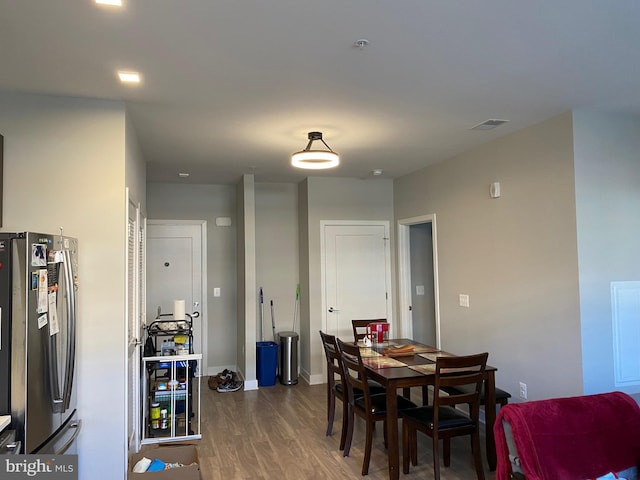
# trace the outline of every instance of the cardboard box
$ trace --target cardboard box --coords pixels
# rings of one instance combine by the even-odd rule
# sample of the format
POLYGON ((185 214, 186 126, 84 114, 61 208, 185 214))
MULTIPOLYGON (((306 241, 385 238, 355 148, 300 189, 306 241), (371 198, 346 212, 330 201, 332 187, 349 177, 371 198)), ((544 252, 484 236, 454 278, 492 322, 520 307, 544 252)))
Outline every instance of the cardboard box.
POLYGON ((128 480, 202 480, 196 446, 191 444, 185 445, 154 445, 146 446, 138 453, 130 456, 128 470, 128 480), (135 464, 144 457, 151 459, 149 460, 159 459, 166 463, 180 463, 186 465, 183 467, 179 467, 157 472, 134 473, 132 470, 135 464))

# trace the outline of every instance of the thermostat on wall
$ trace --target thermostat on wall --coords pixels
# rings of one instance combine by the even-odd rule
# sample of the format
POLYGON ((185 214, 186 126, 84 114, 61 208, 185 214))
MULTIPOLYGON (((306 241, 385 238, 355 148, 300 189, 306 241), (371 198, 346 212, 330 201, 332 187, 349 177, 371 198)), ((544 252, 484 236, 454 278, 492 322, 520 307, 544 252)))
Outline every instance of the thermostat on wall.
POLYGON ((216 217, 215 222, 217 227, 218 226, 222 226, 227 227, 232 225, 232 222, 230 217, 216 217))

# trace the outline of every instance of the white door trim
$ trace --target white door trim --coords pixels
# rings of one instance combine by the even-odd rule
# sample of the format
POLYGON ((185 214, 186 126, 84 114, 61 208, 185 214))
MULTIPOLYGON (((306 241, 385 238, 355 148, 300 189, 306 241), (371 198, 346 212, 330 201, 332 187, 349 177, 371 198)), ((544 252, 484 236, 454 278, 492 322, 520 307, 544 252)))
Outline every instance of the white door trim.
POLYGON ((125 362, 126 367, 125 384, 125 397, 126 411, 125 420, 127 435, 127 455, 138 452, 140 444, 141 412, 140 375, 140 354, 142 335, 140 320, 140 299, 143 294, 141 283, 139 265, 141 260, 140 255, 140 223, 142 219, 140 204, 133 201, 130 196, 130 189, 126 188, 125 193, 127 208, 127 225, 126 274, 125 302, 126 306, 125 313, 126 317, 127 343, 125 362), (130 243, 131 239, 133 243, 132 250, 130 243), (131 374, 131 383, 128 381, 131 374))
POLYGON ((321 294, 322 316, 322 327, 323 331, 327 331, 327 315, 328 307, 326 297, 325 285, 326 273, 326 261, 325 228, 328 226, 380 226, 384 227, 384 233, 386 241, 385 255, 386 271, 385 287, 387 292, 386 304, 386 309, 388 313, 388 322, 391 323, 391 330, 390 335, 394 335, 398 333, 393 321, 391 278, 390 231, 389 221, 345 220, 320 220, 320 227, 321 276, 321 294))
POLYGON ((439 286, 437 244, 436 213, 432 214, 401 219, 398 220, 398 239, 397 243, 398 253, 399 304, 400 324, 401 331, 399 336, 412 338, 413 334, 411 313, 407 307, 411 302, 412 295, 411 286, 410 243, 410 226, 419 224, 432 223, 433 257, 434 299, 436 342, 436 348, 441 349, 440 321, 439 300, 439 286))
POLYGON ((201 339, 202 365, 200 369, 199 376, 206 375, 208 366, 208 329, 207 300, 208 296, 207 283, 207 221, 203 220, 187 220, 147 219, 147 226, 151 225, 168 226, 179 226, 192 225, 200 227, 201 237, 201 275, 202 281, 201 285, 202 291, 200 297, 200 318, 193 320, 201 322, 201 339))

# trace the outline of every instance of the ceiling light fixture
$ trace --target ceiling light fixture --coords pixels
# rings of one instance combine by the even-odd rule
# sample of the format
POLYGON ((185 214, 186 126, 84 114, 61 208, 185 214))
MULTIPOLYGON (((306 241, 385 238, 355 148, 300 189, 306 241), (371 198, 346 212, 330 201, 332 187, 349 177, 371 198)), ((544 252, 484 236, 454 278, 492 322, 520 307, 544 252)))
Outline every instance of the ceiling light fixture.
POLYGON ((118 71, 117 73, 119 78, 121 82, 126 83, 140 83, 141 79, 140 75, 138 72, 130 71, 118 71))
POLYGON ((509 122, 509 120, 501 119, 489 119, 485 121, 472 127, 471 130, 490 130, 509 122))
POLYGON ((122 0, 95 0, 95 3, 98 4, 113 6, 121 6, 123 5, 122 0))
POLYGON ((178 173, 178 175, 180 178, 187 178, 191 175, 189 173, 185 172, 182 172, 178 173))
POLYGON ((335 167, 339 165, 339 155, 331 149, 323 139, 321 132, 309 132, 308 137, 309 141, 304 150, 292 154, 291 159, 291 164, 296 167, 307 169, 326 169, 335 167), (311 150, 312 143, 317 140, 321 141, 326 146, 328 150, 311 150))

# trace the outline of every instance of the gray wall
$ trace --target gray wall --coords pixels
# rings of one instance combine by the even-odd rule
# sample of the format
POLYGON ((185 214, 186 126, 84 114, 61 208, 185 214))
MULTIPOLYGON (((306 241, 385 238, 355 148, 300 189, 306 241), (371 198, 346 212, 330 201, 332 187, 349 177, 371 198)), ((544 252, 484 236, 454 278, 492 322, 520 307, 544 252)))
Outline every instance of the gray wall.
MULTIPOLYGON (((0 93, 0 131, 4 136, 4 231, 36 230, 56 233, 63 225, 65 234, 79 238, 79 318, 77 356, 78 406, 82 429, 79 439, 79 479, 124 479, 126 468, 126 397, 125 393, 126 319, 125 291, 126 269, 125 142, 125 110, 121 102, 74 98, 0 93)), ((145 191, 135 191, 141 182, 130 177, 131 198, 143 200, 145 191)), ((131 165, 126 168, 140 172, 140 165, 131 165)), ((137 162, 132 152, 126 162, 137 162)))
MULTIPOLYGON (((387 179, 373 180, 360 180, 337 178, 309 177, 300 191, 307 196, 300 204, 300 208, 306 207, 300 218, 307 222, 299 227, 306 230, 301 246, 305 251, 300 253, 301 263, 308 262, 308 276, 301 278, 301 286, 305 287, 301 294, 304 298, 301 316, 303 324, 300 345, 301 370, 304 377, 312 383, 319 383, 325 380, 322 374, 324 355, 318 332, 323 326, 321 271, 321 239, 320 220, 388 220, 393 231, 393 182, 387 179)), ((396 249, 392 234, 391 251, 396 249)), ((394 264, 392 260, 392 279, 394 274, 394 264)), ((395 302, 391 302, 394 309, 395 302)))
MULTIPOLYGON (((298 248, 298 188, 296 184, 273 183, 256 183, 255 188, 256 214, 256 275, 258 287, 262 286, 264 290, 264 340, 273 340, 271 316, 269 301, 273 300, 276 332, 292 331, 296 287, 299 281, 298 248)), ((299 331, 299 318, 296 331, 299 331)))
MULTIPOLYGON (((265 290, 265 340, 272 340, 272 334, 269 301, 273 299, 277 331, 291 330, 296 286, 298 282, 298 252, 297 185, 276 183, 254 184, 251 176, 246 176, 238 186, 183 184, 149 184, 147 195, 149 219, 190 219, 207 221, 208 297, 208 353, 209 357, 208 374, 214 374, 225 368, 238 369, 244 374, 247 367, 255 368, 255 360, 244 360, 243 347, 251 355, 255 355, 255 343, 245 343, 245 312, 253 313, 258 303, 250 303, 246 296, 262 285, 265 290), (214 220, 222 215, 232 217, 232 227, 217 227, 214 220), (247 223, 255 207, 255 236, 247 234, 247 223), (255 268, 256 285, 245 283, 247 268, 255 268), (245 264, 246 255, 255 248, 255 267, 245 264), (221 287, 221 297, 213 297, 214 287, 221 287), (237 290, 240 283, 243 290, 237 290)), ((258 321, 251 327, 254 340, 260 337, 260 325, 258 321)))
POLYGON ((236 351, 235 340, 237 336, 237 299, 236 295, 237 279, 236 234, 236 186, 219 185, 149 183, 147 190, 148 219, 203 220, 207 221, 207 243, 206 247, 207 263, 207 316, 208 336, 207 340, 208 364, 204 370, 205 374, 215 374, 225 368, 236 369, 236 351), (232 227, 217 227, 215 221, 217 217, 231 217, 232 227), (221 289, 221 297, 214 297, 213 291, 216 287, 221 289))
POLYGON ((126 118, 125 121, 126 125, 125 130, 125 158, 126 162, 125 169, 125 179, 126 185, 129 189, 130 200, 135 204, 139 204, 141 213, 146 217, 146 165, 131 121, 126 118))
POLYGON ((582 394, 582 378, 572 134, 572 115, 567 113, 484 145, 454 158, 394 181, 395 218, 405 218, 436 213, 438 223, 438 251, 442 348, 460 354, 482 351, 490 352, 489 363, 499 368, 496 383, 517 396, 519 381, 527 383, 529 399, 582 394), (502 198, 490 199, 488 186, 495 181, 501 182, 502 198), (460 292, 470 295, 470 308, 459 307, 458 300, 460 292))
MULTIPOLYGON (((573 112, 574 128, 578 242, 580 273, 580 299, 582 326, 582 357, 584 368, 584 388, 586 394, 620 389, 629 393, 640 393, 640 385, 630 385, 623 388, 614 386, 612 315, 610 281, 640 281, 640 256, 638 250, 640 231, 640 117, 619 115, 587 109, 573 112)), ((636 335, 629 347, 628 355, 622 360, 638 366, 640 358, 636 335)), ((637 310, 631 321, 637 325, 639 316, 637 310)))

